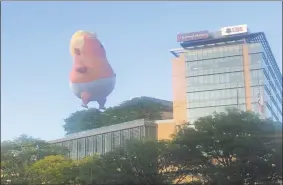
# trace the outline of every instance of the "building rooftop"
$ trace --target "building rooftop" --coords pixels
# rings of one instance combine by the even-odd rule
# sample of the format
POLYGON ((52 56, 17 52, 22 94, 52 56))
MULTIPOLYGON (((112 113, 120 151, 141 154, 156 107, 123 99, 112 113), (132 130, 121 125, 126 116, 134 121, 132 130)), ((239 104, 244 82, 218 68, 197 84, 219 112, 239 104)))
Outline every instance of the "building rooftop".
POLYGON ((221 31, 216 31, 218 32, 211 32, 210 34, 210 38, 206 39, 196 40, 191 41, 183 42, 180 43, 181 48, 173 49, 169 51, 176 57, 179 57, 181 53, 183 53, 187 50, 189 50, 199 46, 201 46, 220 43, 227 43, 231 42, 240 41, 246 39, 246 42, 251 43, 262 43, 263 48, 265 52, 267 58, 270 63, 270 65, 274 68, 277 78, 278 79, 280 84, 282 84, 282 75, 273 54, 265 35, 263 32, 249 33, 244 33, 235 35, 223 36, 221 35, 221 31))
POLYGON ((169 51, 174 55, 174 56, 179 57, 179 53, 182 53, 184 49, 189 49, 197 46, 213 44, 218 43, 222 43, 229 42, 246 39, 249 38, 253 38, 261 34, 263 34, 262 32, 254 33, 246 33, 234 35, 227 36, 223 36, 221 35, 221 31, 216 31, 218 32, 211 32, 210 34, 210 38, 208 39, 195 40, 191 41, 183 42, 180 43, 181 48, 173 49, 169 51))
POLYGON ((146 125, 153 126, 164 121, 168 121, 169 120, 164 120, 158 121, 160 120, 154 121, 150 121, 143 119, 137 119, 139 120, 135 120, 118 124, 102 127, 77 133, 68 135, 62 138, 50 141, 48 142, 51 143, 55 143, 77 139, 91 136, 109 132, 131 128, 146 125))

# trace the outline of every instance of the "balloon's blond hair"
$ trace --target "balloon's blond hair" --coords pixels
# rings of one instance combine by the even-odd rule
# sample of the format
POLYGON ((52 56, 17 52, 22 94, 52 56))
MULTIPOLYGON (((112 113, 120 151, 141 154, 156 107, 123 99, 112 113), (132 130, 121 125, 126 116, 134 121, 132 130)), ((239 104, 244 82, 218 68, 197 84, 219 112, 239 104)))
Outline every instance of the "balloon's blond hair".
POLYGON ((96 34, 89 32, 81 30, 80 30, 76 32, 72 35, 72 37, 70 43, 70 52, 73 57, 74 55, 75 49, 77 49, 81 50, 83 48, 84 44, 84 40, 85 36, 89 38, 96 38, 96 34))

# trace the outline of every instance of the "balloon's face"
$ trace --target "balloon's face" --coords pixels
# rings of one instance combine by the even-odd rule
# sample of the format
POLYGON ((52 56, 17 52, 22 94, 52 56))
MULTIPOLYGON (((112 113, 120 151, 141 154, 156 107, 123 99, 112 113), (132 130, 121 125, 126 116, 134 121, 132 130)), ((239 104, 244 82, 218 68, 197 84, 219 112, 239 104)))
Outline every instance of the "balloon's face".
POLYGON ((103 77, 103 75, 109 75, 107 74, 113 72, 112 69, 108 63, 106 56, 106 53, 104 48, 98 39, 93 37, 85 36, 83 36, 79 38, 79 40, 73 45, 75 46, 70 49, 72 49, 73 61, 74 62, 73 67, 71 73, 71 82, 77 83, 84 82, 89 82, 103 77))

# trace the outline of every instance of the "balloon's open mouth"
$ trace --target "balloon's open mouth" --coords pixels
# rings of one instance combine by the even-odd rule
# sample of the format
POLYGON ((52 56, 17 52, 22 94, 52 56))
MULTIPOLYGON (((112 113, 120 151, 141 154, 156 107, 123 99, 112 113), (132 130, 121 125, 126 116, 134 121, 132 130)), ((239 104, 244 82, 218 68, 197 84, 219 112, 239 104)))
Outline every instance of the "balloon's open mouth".
POLYGON ((79 56, 81 53, 79 49, 75 48, 75 54, 79 56))

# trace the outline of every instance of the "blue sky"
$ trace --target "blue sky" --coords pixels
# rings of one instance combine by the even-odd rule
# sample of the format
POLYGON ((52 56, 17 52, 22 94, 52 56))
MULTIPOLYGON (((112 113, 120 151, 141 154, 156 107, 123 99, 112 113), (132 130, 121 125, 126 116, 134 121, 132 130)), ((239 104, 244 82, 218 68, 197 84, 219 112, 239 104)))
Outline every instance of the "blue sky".
MULTIPOLYGON (((116 105, 125 100, 138 96, 150 96, 168 100, 172 100, 171 79, 171 56, 169 49, 177 47, 176 38, 177 32, 186 32, 206 30, 217 31, 222 27, 243 24, 247 24, 252 32, 261 31, 265 32, 281 70, 282 62, 282 2, 175 2, 170 2, 23 2, 2 2, 1 23, 1 62, 2 67, 1 86, 1 140, 12 139, 22 134, 27 134, 31 136, 48 140, 63 137, 65 133, 62 127, 64 123, 63 119, 78 110, 83 110, 80 106, 80 100, 73 95, 69 87, 69 74, 72 62, 69 52, 69 41, 72 34, 78 30, 95 31, 107 50, 108 58, 117 75, 116 88, 109 97, 106 106, 116 105)), ((92 107, 97 107, 93 102, 92 107)))

